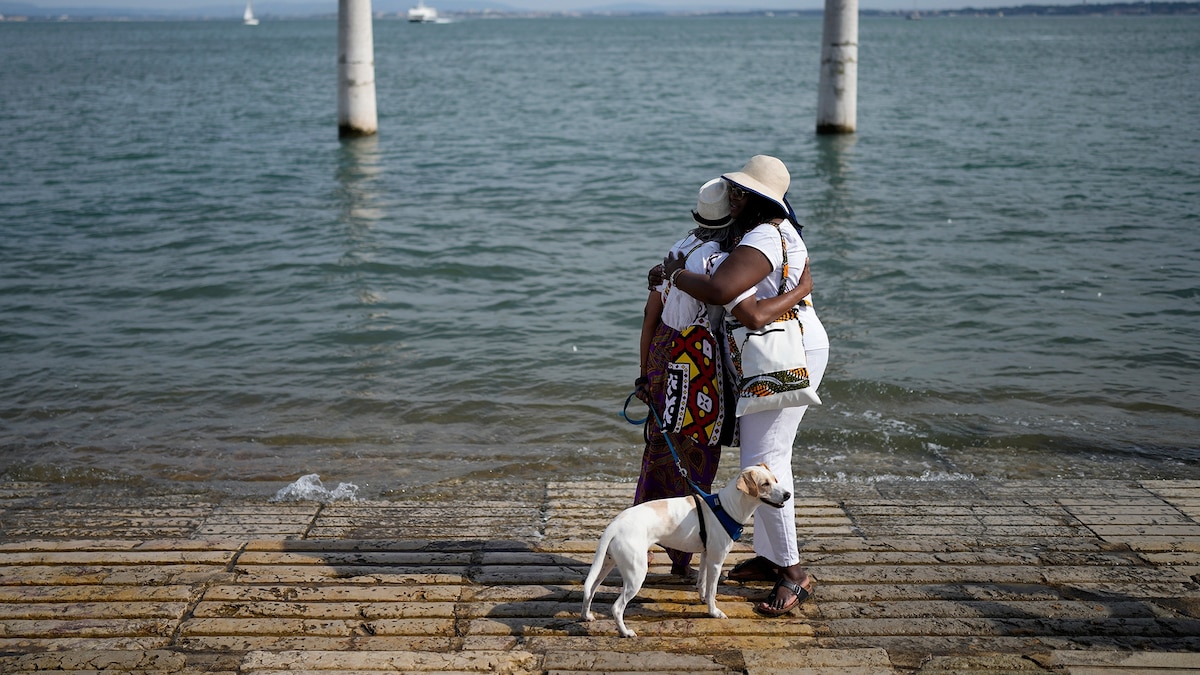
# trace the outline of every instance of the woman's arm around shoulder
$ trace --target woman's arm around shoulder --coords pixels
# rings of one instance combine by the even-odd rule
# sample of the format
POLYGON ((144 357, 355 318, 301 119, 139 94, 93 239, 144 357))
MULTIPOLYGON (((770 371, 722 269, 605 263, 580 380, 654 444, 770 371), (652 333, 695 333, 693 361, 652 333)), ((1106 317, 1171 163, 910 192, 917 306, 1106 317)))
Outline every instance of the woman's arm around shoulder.
POLYGON ((669 256, 663 263, 669 281, 692 297, 707 304, 725 305, 766 277, 772 270, 772 264, 762 252, 751 247, 739 246, 733 250, 711 276, 685 270, 683 257, 669 256))

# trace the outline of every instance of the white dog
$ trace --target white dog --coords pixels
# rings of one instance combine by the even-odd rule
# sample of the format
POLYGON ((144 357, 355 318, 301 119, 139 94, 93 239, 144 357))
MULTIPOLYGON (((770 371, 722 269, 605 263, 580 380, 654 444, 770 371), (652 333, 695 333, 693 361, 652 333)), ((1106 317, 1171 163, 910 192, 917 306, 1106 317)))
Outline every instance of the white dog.
MULTIPOLYGON (((595 618, 589 608, 600 584, 616 566, 623 581, 622 592, 613 604, 612 613, 622 637, 637 636, 623 621, 624 609, 639 591, 646 577, 650 547, 657 544, 677 550, 701 553, 697 586, 712 618, 727 618, 716 605, 716 592, 721 568, 735 541, 706 503, 698 513, 696 501, 690 496, 649 501, 624 510, 606 528, 599 542, 596 555, 584 585, 582 619, 589 622, 595 618), (701 543, 702 517, 708 543, 701 543)), ((781 509, 791 496, 764 465, 755 465, 744 470, 717 493, 721 507, 739 525, 748 524, 756 507, 762 503, 781 509)))

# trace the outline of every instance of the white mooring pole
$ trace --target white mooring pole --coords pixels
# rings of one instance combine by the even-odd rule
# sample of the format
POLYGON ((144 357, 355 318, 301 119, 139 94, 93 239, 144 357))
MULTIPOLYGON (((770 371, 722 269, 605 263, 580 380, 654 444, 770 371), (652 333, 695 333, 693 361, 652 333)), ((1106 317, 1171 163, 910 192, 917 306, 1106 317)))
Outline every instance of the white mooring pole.
POLYGON ((817 134, 848 134, 856 131, 857 96, 858 34, 858 0, 825 0, 818 99, 817 134))
POLYGON ((371 136, 377 133, 377 120, 371 4, 370 0, 339 0, 338 23, 338 115, 339 137, 371 136))

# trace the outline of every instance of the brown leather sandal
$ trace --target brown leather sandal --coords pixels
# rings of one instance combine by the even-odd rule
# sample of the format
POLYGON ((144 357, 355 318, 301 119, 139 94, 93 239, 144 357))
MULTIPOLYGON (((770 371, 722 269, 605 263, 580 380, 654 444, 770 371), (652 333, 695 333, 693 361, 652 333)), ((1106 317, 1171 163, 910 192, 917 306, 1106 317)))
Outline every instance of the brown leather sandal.
POLYGON ((727 575, 727 580, 739 582, 754 581, 776 581, 780 576, 781 572, 780 568, 765 557, 759 556, 739 563, 733 567, 727 575))

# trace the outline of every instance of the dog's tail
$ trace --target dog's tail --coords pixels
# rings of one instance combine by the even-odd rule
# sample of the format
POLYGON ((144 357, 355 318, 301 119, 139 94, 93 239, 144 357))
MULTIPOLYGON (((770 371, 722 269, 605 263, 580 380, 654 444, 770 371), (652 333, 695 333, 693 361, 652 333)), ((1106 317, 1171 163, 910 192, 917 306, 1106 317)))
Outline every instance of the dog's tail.
POLYGON ((612 570, 616 562, 610 558, 607 553, 610 543, 614 535, 607 527, 597 545, 596 554, 584 584, 584 591, 585 603, 590 604, 590 600, 601 582, 612 570))

